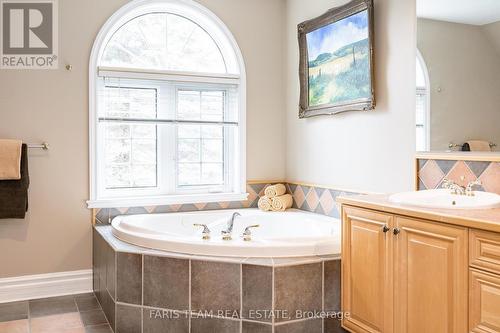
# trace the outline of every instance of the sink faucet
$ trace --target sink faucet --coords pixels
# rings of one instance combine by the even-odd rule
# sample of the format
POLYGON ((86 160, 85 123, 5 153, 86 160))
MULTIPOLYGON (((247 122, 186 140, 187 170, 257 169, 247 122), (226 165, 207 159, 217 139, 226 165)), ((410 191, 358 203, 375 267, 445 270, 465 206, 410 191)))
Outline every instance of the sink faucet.
POLYGON ((473 196, 475 195, 473 189, 476 186, 481 186, 482 184, 482 183, 479 179, 474 181, 473 181, 468 184, 465 190, 465 195, 469 196, 473 196))
POLYGON ((237 212, 234 212, 229 220, 227 224, 227 229, 222 231, 222 239, 225 240, 231 240, 232 238, 232 232, 234 224, 234 221, 237 216, 241 216, 241 214, 237 212))
POLYGON ((463 187, 457 184, 453 181, 448 179, 444 179, 443 182, 442 186, 443 188, 451 190, 452 195, 453 194, 460 195, 465 195, 466 193, 466 189, 463 187))
POLYGON ((473 188, 476 186, 481 186, 482 184, 481 180, 477 180, 467 183, 469 184, 465 187, 461 186, 457 184, 453 181, 448 179, 444 179, 442 187, 451 190, 452 195, 453 194, 459 195, 474 196, 474 193, 473 188))

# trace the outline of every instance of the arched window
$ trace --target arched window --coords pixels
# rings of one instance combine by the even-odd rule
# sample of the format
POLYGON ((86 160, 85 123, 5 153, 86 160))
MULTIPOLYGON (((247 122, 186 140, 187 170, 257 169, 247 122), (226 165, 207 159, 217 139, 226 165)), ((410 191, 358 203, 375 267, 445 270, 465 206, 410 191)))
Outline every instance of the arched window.
POLYGON ((233 37, 225 25, 209 10, 193 1, 169 0, 135 0, 124 6, 109 19, 99 33, 93 47, 90 63, 90 130, 91 192, 90 207, 126 206, 207 202, 245 199, 245 69, 241 53, 233 37))
POLYGON ((417 151, 430 151, 430 83, 426 65, 420 52, 417 49, 416 70, 416 147, 417 151))

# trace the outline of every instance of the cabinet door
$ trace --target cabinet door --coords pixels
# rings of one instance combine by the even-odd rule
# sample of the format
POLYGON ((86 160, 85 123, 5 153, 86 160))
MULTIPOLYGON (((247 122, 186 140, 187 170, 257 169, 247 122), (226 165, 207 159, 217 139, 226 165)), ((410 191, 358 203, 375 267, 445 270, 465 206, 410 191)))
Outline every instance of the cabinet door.
POLYGON ((467 237, 467 229, 442 224, 438 224, 412 219, 396 217, 396 231, 400 232, 394 236, 395 240, 395 330, 399 333, 467 333, 468 311, 467 296, 468 292, 467 237))
POLYGON ((500 276, 473 269, 470 269, 470 275, 469 306, 470 310, 469 315, 469 322, 470 332, 479 333, 496 333, 500 332, 500 276))
POLYGON ((392 235, 388 229, 392 227, 393 221, 393 216, 356 208, 343 206, 342 259, 342 307, 343 311, 350 314, 345 316, 342 323, 343 327, 352 332, 378 332, 391 333, 393 329, 392 268, 392 235))

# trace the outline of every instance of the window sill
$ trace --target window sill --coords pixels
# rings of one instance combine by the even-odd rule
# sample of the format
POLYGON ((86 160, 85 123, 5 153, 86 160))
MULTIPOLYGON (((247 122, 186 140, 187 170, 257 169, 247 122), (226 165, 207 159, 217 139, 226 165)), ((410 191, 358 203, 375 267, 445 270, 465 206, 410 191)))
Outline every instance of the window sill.
POLYGON ((248 193, 216 193, 212 194, 199 194, 177 195, 157 196, 151 197, 115 198, 91 200, 87 200, 87 208, 125 208, 130 207, 153 206, 167 205, 184 204, 209 203, 214 202, 243 201, 248 199, 248 193))

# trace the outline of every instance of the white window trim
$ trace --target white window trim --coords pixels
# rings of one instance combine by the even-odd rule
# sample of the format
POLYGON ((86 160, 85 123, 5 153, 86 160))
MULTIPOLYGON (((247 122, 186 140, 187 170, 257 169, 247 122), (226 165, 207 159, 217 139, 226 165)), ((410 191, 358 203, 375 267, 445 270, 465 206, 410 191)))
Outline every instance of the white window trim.
POLYGON ((425 104, 426 108, 425 121, 424 125, 426 130, 425 146, 426 151, 430 151, 431 132, 430 131, 430 121, 431 114, 430 116, 431 98, 431 92, 430 79, 427 65, 420 51, 417 48, 416 53, 417 53, 416 57, 420 64, 423 70, 424 74, 425 84, 426 86, 423 90, 422 87, 416 87, 415 92, 425 92, 426 99, 425 104))
MULTIPOLYGON (((94 42, 89 63, 89 142, 90 198, 87 202, 88 208, 104 208, 176 204, 233 201, 247 200, 246 185, 246 74, 244 60, 240 49, 233 35, 222 21, 212 12, 203 6, 192 0, 135 0, 128 3, 115 12, 106 22, 99 32, 94 42), (239 136, 237 144, 239 145, 239 156, 235 157, 239 160, 239 169, 235 171, 235 191, 230 193, 186 194, 181 194, 158 196, 99 199, 97 183, 98 171, 96 154, 97 128, 97 84, 100 71, 111 70, 104 67, 99 68, 99 63, 106 44, 119 27, 137 16, 156 11, 166 12, 186 17, 200 25, 214 40, 223 54, 227 69, 229 74, 216 74, 219 78, 233 83, 237 81, 239 100, 239 136)), ((150 77, 176 77, 183 80, 188 79, 195 81, 208 80, 207 75, 181 72, 147 70, 150 77)), ((134 70, 114 69, 113 72, 120 72, 127 76, 138 74, 134 70)))

